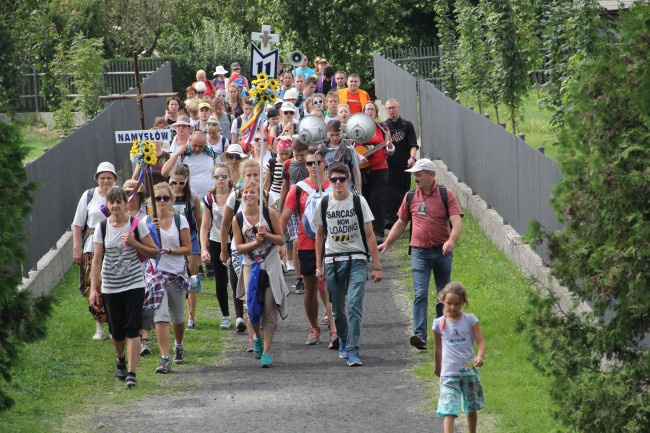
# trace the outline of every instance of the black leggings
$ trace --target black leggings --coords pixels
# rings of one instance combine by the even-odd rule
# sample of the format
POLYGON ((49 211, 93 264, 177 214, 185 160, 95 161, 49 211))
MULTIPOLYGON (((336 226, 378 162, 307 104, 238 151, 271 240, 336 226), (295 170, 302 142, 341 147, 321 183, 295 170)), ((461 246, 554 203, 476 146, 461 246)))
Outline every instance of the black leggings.
MULTIPOLYGON (((211 262, 213 266, 215 274, 216 290, 216 295, 223 316, 229 316, 228 290, 228 268, 220 261, 221 246, 220 242, 209 240, 209 250, 211 257, 211 262)), ((243 317, 243 301, 239 300, 235 298, 237 283, 237 277, 231 264, 230 266, 230 281, 232 289, 236 315, 236 317, 243 317)), ((230 252, 230 244, 227 244, 228 252, 230 252)))

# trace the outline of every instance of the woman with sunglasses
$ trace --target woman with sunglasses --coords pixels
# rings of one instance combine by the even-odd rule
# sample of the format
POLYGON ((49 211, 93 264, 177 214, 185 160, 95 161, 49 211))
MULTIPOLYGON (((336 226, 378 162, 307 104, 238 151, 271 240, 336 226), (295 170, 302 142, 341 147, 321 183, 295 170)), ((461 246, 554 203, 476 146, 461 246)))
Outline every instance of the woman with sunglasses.
POLYGON ((297 129, 299 123, 295 118, 296 107, 293 103, 289 102, 284 102, 280 108, 281 118, 280 122, 276 126, 275 128, 271 128, 270 134, 274 139, 278 139, 279 137, 290 136, 294 134, 297 129))
MULTIPOLYGON (((143 310, 142 315, 141 333, 140 331, 141 340, 140 355, 144 356, 152 354, 149 341, 150 332, 153 327, 153 310, 143 310)), ((146 183, 144 183, 141 188, 132 199, 127 202, 127 210, 130 216, 141 220, 145 220, 147 216, 146 206, 145 202, 146 198, 143 188, 146 183)), ((123 188, 129 199, 137 185, 137 180, 130 179, 124 182, 123 188)))
MULTIPOLYGON (((233 188, 230 176, 230 170, 226 163, 220 162, 215 165, 212 176, 215 187, 203 199, 203 214, 201 228, 201 257, 203 261, 212 263, 215 275, 216 289, 216 295, 223 318, 220 325, 220 329, 231 329, 232 321, 229 311, 228 294, 228 262, 221 262, 220 258, 221 248, 221 242, 220 231, 226 202, 233 188)), ((230 251, 230 241, 227 246, 230 251)), ((233 298, 235 293, 233 286, 233 298)))
MULTIPOLYGON (((256 359, 260 359, 261 367, 266 368, 273 366, 270 352, 274 336, 279 322, 278 317, 287 318, 287 299, 288 291, 281 268, 281 261, 278 247, 284 243, 282 230, 278 216, 274 209, 265 206, 261 210, 259 204, 260 185, 257 181, 249 180, 244 183, 242 190, 242 210, 239 217, 233 219, 233 234, 236 245, 237 252, 242 255, 243 266, 237 289, 237 296, 241 299, 246 299, 254 263, 260 263, 261 273, 265 272, 269 280, 260 279, 260 283, 257 288, 258 292, 258 299, 262 297, 264 301, 262 306, 261 317, 253 314, 249 316, 254 330, 253 349, 253 354, 256 359), (258 291, 262 291, 261 297, 258 291)), ((253 305, 248 301, 249 310, 252 314, 253 305)))
MULTIPOLYGON (((201 225, 202 218, 200 200, 199 196, 190 188, 189 179, 189 167, 185 164, 175 165, 171 173, 169 184, 171 185, 172 191, 174 198, 174 206, 175 211, 185 216, 189 224, 191 244, 191 252, 189 256, 189 270, 191 276, 196 276, 201 262, 198 229, 201 225)), ((187 326, 188 330, 196 330, 195 314, 198 294, 195 290, 188 293, 188 302, 189 318, 187 326)))
POLYGON ((275 156, 275 151, 274 153, 271 146, 272 142, 269 136, 264 135, 264 154, 262 157, 262 135, 258 130, 254 136, 251 143, 252 145, 252 151, 250 154, 250 159, 255 160, 259 165, 262 161, 263 173, 265 173, 266 167, 270 159, 275 156))
POLYGON ((188 221, 184 215, 175 215, 173 205, 173 196, 172 187, 166 183, 159 183, 154 186, 154 193, 153 197, 156 202, 158 212, 156 220, 149 217, 152 223, 160 230, 161 254, 158 264, 153 260, 149 261, 146 268, 147 296, 145 302, 145 311, 152 311, 155 325, 157 340, 162 359, 154 372, 164 374, 171 372, 169 322, 173 325, 175 342, 173 363, 182 365, 185 361, 183 341, 185 329, 185 321, 184 306, 187 291, 189 287, 184 256, 190 253, 191 249, 190 231, 188 221))

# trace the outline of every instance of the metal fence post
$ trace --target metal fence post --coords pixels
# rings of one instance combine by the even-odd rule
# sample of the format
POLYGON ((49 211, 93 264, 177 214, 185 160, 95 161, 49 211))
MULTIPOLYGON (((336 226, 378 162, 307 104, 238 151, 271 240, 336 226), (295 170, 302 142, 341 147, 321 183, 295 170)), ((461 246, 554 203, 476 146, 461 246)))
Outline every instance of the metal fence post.
POLYGON ((34 84, 34 97, 35 109, 36 113, 39 113, 39 102, 40 88, 39 83, 40 77, 37 72, 35 63, 34 65, 33 63, 32 68, 34 84))

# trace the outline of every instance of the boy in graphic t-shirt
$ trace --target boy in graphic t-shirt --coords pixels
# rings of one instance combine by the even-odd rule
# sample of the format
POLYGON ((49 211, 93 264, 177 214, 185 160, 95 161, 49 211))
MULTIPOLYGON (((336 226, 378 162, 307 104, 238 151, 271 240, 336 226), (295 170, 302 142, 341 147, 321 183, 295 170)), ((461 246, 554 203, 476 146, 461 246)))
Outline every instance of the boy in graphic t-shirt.
POLYGON ((316 276, 322 280, 326 279, 339 341, 339 357, 347 360, 348 366, 362 366, 359 351, 365 282, 367 278, 366 266, 368 252, 372 258, 374 266, 372 273, 372 282, 379 282, 383 278, 372 222, 374 218, 366 201, 362 196, 353 196, 348 187, 350 172, 346 165, 338 162, 330 166, 329 177, 333 189, 331 195, 322 199, 317 205, 313 215, 313 222, 317 225, 315 250, 316 256, 316 276), (327 206, 325 210, 325 222, 323 216, 323 206, 327 206), (346 298, 349 315, 346 317, 346 298))

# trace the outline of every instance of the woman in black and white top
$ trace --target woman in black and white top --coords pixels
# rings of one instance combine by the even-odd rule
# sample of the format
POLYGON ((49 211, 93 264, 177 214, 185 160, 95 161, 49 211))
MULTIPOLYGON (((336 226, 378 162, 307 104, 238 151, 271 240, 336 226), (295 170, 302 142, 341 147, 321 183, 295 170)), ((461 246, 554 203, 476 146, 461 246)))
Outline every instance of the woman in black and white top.
POLYGON ((90 303, 96 305, 102 296, 108 317, 109 328, 117 356, 116 377, 125 381, 128 389, 138 384, 135 377, 140 348, 140 331, 145 289, 143 264, 138 254, 150 258, 157 258, 158 249, 149 233, 146 222, 141 220, 136 225, 128 214, 127 207, 128 198, 124 190, 118 186, 110 189, 106 195, 107 207, 111 214, 107 220, 101 223, 93 235, 94 253, 92 265, 90 303), (128 373, 126 359, 127 341, 128 339, 128 373), (99 290, 101 273, 101 295, 99 290))

